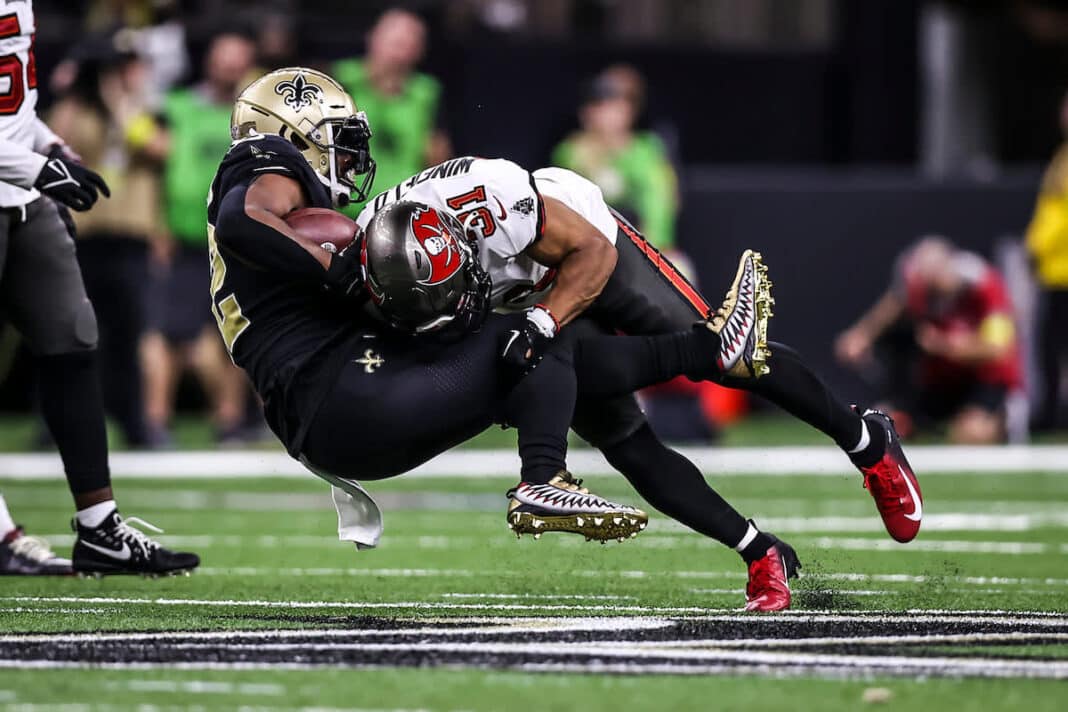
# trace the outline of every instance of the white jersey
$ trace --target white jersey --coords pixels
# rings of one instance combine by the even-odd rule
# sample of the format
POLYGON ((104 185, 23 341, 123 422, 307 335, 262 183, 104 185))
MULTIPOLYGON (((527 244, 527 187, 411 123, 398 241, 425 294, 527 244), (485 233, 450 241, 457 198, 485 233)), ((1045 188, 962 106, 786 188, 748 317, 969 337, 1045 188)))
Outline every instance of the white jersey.
POLYGON ((521 309, 537 304, 552 286, 556 271, 538 263, 523 252, 542 235, 544 216, 542 194, 561 201, 591 222, 614 244, 616 235, 615 221, 596 186, 573 172, 557 168, 547 168, 530 173, 508 160, 466 157, 453 159, 425 170, 406 181, 379 194, 366 205, 356 220, 362 230, 378 210, 401 199, 424 203, 436 209, 451 212, 477 236, 480 261, 492 280, 491 302, 494 308, 521 309))
POLYGON ((46 150, 48 145, 60 141, 36 116, 37 81, 33 42, 35 24, 32 1, 8 3, 0 10, 0 207, 17 207, 34 201, 40 194, 31 187, 44 165, 46 158, 36 151, 46 150))

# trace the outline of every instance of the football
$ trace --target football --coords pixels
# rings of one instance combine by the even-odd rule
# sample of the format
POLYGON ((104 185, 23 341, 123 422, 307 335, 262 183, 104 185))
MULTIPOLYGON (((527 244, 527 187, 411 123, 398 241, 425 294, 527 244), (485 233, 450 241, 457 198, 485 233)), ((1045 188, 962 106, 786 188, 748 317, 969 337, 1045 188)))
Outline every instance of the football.
POLYGON ((292 212, 285 217, 285 221, 298 235, 305 242, 314 244, 331 253, 341 252, 353 242, 357 229, 356 222, 344 215, 331 209, 321 208, 304 208, 292 212))

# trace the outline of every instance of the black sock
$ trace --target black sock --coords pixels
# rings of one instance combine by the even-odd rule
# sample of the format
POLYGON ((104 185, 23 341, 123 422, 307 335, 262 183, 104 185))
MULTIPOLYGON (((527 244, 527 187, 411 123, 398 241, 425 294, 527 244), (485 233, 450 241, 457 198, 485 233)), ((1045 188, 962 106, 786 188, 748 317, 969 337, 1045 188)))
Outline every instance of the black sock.
POLYGON ((543 485, 560 471, 566 469, 567 435, 573 415, 576 396, 576 383, 574 370, 569 362, 556 353, 549 353, 533 371, 518 381, 506 399, 506 418, 508 423, 516 427, 518 432, 518 450, 521 461, 521 480, 543 485))
MULTIPOLYGON (((739 553, 745 562, 749 564, 764 557, 769 549, 774 543, 774 539, 767 534, 758 530, 756 536, 739 553)), ((751 519, 747 523, 755 528, 755 524, 751 519)))
POLYGON ((80 351, 57 355, 37 356, 35 360, 39 401, 42 414, 62 458, 70 490, 74 494, 89 492, 110 486, 110 479, 104 414, 100 383, 95 367, 95 351, 80 351))
POLYGON ((861 417, 845 404, 838 400, 822 381, 803 361, 798 353, 783 344, 770 342, 771 356, 769 360, 770 373, 758 379, 736 379, 727 377, 719 380, 725 385, 757 393, 832 438, 838 446, 847 451, 857 446, 861 436, 861 417))
POLYGON ((683 456, 662 444, 647 423, 631 436, 617 444, 601 449, 609 463, 623 474, 645 500, 659 511, 702 534, 711 537, 732 548, 740 543, 748 530, 749 522, 710 487, 697 467, 683 456))
MULTIPOLYGON (((886 448, 886 430, 880 421, 875 418, 861 420, 867 426, 869 441, 865 447, 856 453, 848 452, 850 459, 859 467, 870 467, 879 461, 884 455, 886 448)), ((847 452, 857 446, 862 436, 858 433, 858 442, 847 448, 847 452)))

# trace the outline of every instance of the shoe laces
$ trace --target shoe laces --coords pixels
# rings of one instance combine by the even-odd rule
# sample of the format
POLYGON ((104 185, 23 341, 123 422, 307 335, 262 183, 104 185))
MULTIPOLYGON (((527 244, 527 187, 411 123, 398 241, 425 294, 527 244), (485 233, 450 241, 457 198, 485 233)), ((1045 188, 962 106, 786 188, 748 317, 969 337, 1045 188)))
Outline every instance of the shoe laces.
POLYGON ((163 533, 163 530, 138 517, 121 518, 120 516, 114 533, 123 541, 141 546, 146 552, 158 549, 161 545, 143 531, 130 525, 142 527, 156 533, 163 533))
POLYGON ((46 541, 38 537, 30 536, 24 534, 15 539, 9 545, 13 552, 25 558, 38 562, 44 562, 56 558, 56 556, 46 541))
POLYGON ((891 506, 903 507, 903 502, 907 497, 904 485, 897 475, 887 464, 885 460, 880 460, 876 465, 866 470, 864 478, 864 487, 891 506))
POLYGON ((589 494, 589 490, 583 487, 583 479, 575 478, 569 471, 563 470, 556 475, 550 483, 552 486, 581 494, 589 494))

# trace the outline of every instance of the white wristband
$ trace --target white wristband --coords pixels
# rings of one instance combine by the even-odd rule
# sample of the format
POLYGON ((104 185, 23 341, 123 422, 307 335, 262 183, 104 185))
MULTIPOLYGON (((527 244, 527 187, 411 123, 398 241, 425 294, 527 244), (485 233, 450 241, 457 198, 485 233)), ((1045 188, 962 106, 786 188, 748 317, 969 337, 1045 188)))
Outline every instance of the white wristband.
POLYGON ((536 306, 527 311, 527 318, 541 334, 547 338, 553 338, 557 332, 556 322, 550 312, 541 306, 536 306))

